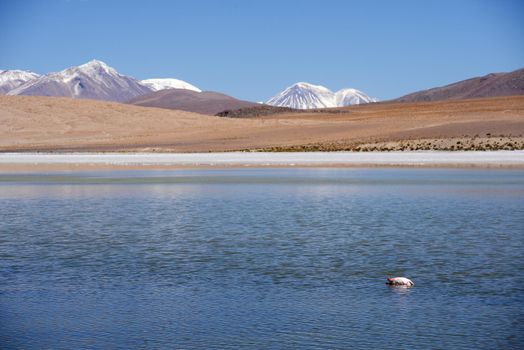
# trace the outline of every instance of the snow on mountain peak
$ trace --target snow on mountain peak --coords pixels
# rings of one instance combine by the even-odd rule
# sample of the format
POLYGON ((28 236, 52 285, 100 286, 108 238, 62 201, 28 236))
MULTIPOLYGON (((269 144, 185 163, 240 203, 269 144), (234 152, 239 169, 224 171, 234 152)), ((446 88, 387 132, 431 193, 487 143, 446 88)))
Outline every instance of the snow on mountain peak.
POLYGON ((119 75, 117 71, 113 68, 109 66, 105 63, 101 61, 94 59, 86 63, 76 67, 72 67, 72 69, 81 71, 91 75, 94 74, 102 74, 119 75))
POLYGON ((9 95, 30 95, 59 96, 77 98, 84 98, 117 101, 126 101, 138 96, 151 92, 150 88, 142 84, 132 77, 121 75, 115 70, 103 62, 97 60, 93 60, 79 66, 71 67, 59 72, 50 73, 28 82, 8 92, 9 95))
POLYGON ((294 84, 289 88, 293 88, 312 89, 316 89, 320 90, 329 91, 329 89, 323 86, 319 85, 315 85, 310 83, 304 82, 298 82, 294 84))
POLYGON ((32 72, 19 70, 0 70, 0 94, 5 94, 14 89, 28 82, 38 78, 40 76, 37 74, 32 72))
POLYGON ((200 89, 184 81, 176 79, 148 79, 141 82, 131 77, 119 74, 116 70, 100 60, 94 59, 81 65, 70 67, 58 72, 53 72, 40 76, 30 72, 16 71, 0 71, 0 94, 5 93, 9 95, 25 95, 58 96, 77 98, 85 98, 125 102, 138 96, 165 89, 186 89, 200 92, 200 89), (29 76, 23 79, 15 80, 13 72, 20 72, 29 76), (3 80, 9 80, 9 84, 3 84, 3 80))
POLYGON ((362 92, 358 90, 350 88, 340 90, 336 93, 334 93, 324 86, 311 84, 304 82, 299 82, 292 85, 270 99, 266 103, 274 106, 287 107, 299 109, 329 108, 334 107, 338 107, 371 102, 376 102, 377 100, 368 96, 362 92))
POLYGON ((98 67, 109 68, 109 67, 105 62, 95 59, 93 59, 79 66, 80 67, 98 67))
POLYGON ((201 92, 201 90, 193 85, 186 82, 182 80, 171 78, 160 78, 156 79, 148 79, 140 81, 142 84, 148 86, 151 90, 156 91, 168 89, 185 89, 194 91, 201 92))
POLYGON ((335 99, 337 106, 347 106, 351 105, 369 103, 379 101, 375 98, 373 98, 358 90, 353 88, 348 88, 339 90, 335 94, 335 99))
POLYGON ((0 70, 0 84, 7 82, 7 81, 16 79, 21 80, 30 80, 39 77, 39 75, 35 73, 29 71, 17 70, 0 70))
POLYGON ((266 103, 270 105, 300 109, 321 108, 325 108, 336 107, 334 96, 330 90, 322 86, 303 82, 299 82, 292 85, 270 99, 266 103))

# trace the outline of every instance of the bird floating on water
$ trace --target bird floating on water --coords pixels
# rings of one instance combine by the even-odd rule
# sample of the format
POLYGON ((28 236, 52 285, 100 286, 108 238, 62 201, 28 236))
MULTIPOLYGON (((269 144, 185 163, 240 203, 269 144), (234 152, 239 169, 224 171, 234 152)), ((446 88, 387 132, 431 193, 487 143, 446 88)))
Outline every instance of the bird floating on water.
POLYGON ((410 279, 403 277, 390 277, 392 278, 387 278, 387 280, 386 284, 392 286, 396 286, 409 288, 413 286, 414 286, 414 284, 410 279))

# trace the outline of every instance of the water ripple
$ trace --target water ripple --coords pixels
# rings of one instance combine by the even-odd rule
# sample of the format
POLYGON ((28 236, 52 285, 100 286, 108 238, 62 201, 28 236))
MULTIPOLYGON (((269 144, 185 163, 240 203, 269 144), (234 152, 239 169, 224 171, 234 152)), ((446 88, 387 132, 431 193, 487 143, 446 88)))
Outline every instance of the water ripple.
POLYGON ((4 348, 193 348, 301 348, 330 349, 398 347, 416 349, 439 348, 461 349, 518 348, 523 340, 524 233, 524 177, 522 171, 414 170, 267 169, 232 172, 233 178, 226 180, 229 171, 183 172, 183 181, 165 181, 179 175, 150 173, 156 180, 138 181, 148 174, 130 174, 133 181, 119 181, 101 174, 103 181, 48 179, 40 183, 37 177, 0 184, 0 342, 4 348), (383 278, 391 275, 407 275, 417 283, 413 289, 387 288, 383 278))

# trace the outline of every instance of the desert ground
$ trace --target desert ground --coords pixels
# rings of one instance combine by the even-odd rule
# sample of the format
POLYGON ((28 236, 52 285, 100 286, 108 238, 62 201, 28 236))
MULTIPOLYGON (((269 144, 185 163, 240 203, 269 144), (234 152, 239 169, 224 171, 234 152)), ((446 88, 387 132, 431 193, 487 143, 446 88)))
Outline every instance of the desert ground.
POLYGON ((350 150, 362 151, 383 150, 469 150, 524 149, 524 96, 433 102, 405 103, 379 103, 341 108, 337 113, 285 113, 253 118, 225 118, 180 111, 138 106, 109 102, 50 97, 22 96, 0 96, 0 152, 58 152, 71 151, 94 152, 213 152, 247 150, 284 151, 327 151, 350 150))

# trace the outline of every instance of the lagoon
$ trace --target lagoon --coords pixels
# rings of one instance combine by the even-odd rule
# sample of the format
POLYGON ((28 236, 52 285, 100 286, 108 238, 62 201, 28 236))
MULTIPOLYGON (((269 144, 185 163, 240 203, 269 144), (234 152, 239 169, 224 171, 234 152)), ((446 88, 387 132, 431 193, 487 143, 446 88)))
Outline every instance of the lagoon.
POLYGON ((0 174, 0 342, 3 348, 41 349, 174 348, 239 348, 364 349, 388 347, 466 349, 520 348, 523 340, 524 276, 524 170, 518 169, 477 169, 313 168, 251 169, 166 170, 0 174), (408 290, 386 287, 386 276, 411 277, 416 286, 408 290))

